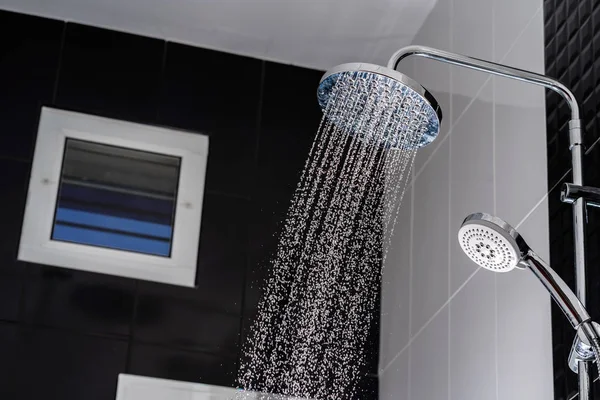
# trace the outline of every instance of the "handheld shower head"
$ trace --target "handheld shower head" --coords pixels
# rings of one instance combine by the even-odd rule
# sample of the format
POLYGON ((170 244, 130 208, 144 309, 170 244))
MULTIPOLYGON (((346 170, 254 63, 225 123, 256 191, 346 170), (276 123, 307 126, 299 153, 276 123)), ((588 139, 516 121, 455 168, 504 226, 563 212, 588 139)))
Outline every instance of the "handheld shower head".
POLYGON ((483 268, 496 272, 507 272, 517 267, 530 269, 549 292, 576 330, 582 323, 590 321, 590 316, 577 297, 559 275, 546 264, 527 244, 517 231, 504 221, 496 217, 483 213, 477 213, 467 216, 459 230, 458 239, 461 247, 470 259, 483 268))
POLYGON ((441 108, 433 95, 415 81, 395 70, 376 65, 364 63, 351 63, 340 65, 326 72, 319 85, 317 95, 320 107, 326 112, 330 101, 335 98, 337 92, 333 88, 343 86, 347 89, 346 94, 352 105, 346 112, 326 115, 335 125, 353 135, 368 140, 369 132, 364 129, 363 118, 377 118, 379 127, 383 126, 384 136, 378 139, 384 148, 400 148, 407 145, 408 137, 414 134, 418 135, 417 147, 422 147, 432 142, 438 136, 442 115, 441 108), (377 108, 379 114, 375 116, 377 108))
POLYGON ((523 254, 529 249, 527 248, 520 249, 519 242, 526 246, 518 233, 508 224, 499 218, 483 213, 476 213, 468 216, 464 221, 458 233, 459 243, 462 249, 469 258, 478 265, 486 269, 496 272, 506 272, 510 271, 516 267, 523 254))

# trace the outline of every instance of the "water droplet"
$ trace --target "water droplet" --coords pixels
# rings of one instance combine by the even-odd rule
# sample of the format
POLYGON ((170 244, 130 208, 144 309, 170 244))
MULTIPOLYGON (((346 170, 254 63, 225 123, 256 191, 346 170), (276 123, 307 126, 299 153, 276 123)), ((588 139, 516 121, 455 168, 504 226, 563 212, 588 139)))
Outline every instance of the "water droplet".
POLYGON ((366 341, 373 318, 381 274, 381 266, 389 251, 392 233, 413 165, 417 147, 427 127, 423 122, 422 105, 413 93, 372 75, 353 72, 342 75, 333 85, 324 115, 287 214, 275 255, 269 262, 270 275, 265 284, 257 315, 244 348, 238 376, 239 385, 245 389, 279 393, 301 398, 355 399, 359 374, 364 363, 366 341))

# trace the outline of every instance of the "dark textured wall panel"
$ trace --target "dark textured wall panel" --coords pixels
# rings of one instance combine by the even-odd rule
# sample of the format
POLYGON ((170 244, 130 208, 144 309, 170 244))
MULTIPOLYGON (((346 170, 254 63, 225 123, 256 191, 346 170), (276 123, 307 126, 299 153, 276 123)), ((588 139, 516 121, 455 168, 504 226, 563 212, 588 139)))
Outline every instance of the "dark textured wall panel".
MULTIPOLYGON (((584 181, 586 185, 600 186, 600 146, 596 146, 600 133, 600 5, 597 0, 544 0, 545 37, 545 61, 547 74, 560 80, 573 90, 580 104, 585 134, 584 141, 587 151, 584 161, 584 181)), ((551 264, 570 285, 574 286, 572 216, 571 207, 560 202, 559 196, 560 184, 565 181, 571 181, 570 169, 571 165, 567 124, 569 119, 569 110, 561 99, 553 93, 548 92, 546 96, 548 148, 548 187, 558 186, 549 195, 551 255, 551 264)), ((577 379, 567 366, 567 359, 573 338, 573 331, 558 308, 553 305, 553 343, 555 399, 569 399, 577 393, 577 379)), ((600 271, 597 267, 600 261, 600 215, 596 209, 589 208, 588 213, 587 237, 588 259, 588 310, 596 321, 600 316, 600 271)), ((595 388, 595 398, 600 398, 600 392, 595 388)))

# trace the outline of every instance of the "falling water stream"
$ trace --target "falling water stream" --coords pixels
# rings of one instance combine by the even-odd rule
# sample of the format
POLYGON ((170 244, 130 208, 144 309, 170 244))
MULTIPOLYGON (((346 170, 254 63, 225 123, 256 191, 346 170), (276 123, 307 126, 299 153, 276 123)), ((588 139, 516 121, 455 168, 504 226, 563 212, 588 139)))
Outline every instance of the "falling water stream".
POLYGON ((270 263, 270 275, 264 287, 256 318, 245 346, 238 378, 240 386, 245 389, 309 399, 355 399, 365 362, 365 347, 370 326, 378 310, 376 303, 382 264, 389 247, 391 233, 411 172, 417 148, 427 121, 423 99, 406 87, 372 74, 345 72, 333 85, 323 118, 289 209, 285 225, 280 235, 277 251, 270 263))

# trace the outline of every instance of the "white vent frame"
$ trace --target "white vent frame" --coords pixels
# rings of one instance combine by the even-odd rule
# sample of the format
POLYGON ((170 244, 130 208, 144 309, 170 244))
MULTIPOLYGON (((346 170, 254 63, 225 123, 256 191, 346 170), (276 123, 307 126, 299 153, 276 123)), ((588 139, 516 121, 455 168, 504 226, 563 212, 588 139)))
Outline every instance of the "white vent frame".
POLYGON ((126 374, 119 374, 116 400, 308 400, 295 397, 287 397, 282 395, 278 395, 247 391, 233 388, 200 383, 185 382, 165 379, 148 377, 126 374))
POLYGON ((51 108, 43 107, 41 114, 28 192, 18 257, 23 261, 184 286, 193 287, 195 281, 208 153, 208 137, 204 135, 122 121, 51 108), (171 258, 51 240, 51 235, 61 173, 63 155, 67 137, 93 142, 180 157, 181 163, 172 244, 171 258))

